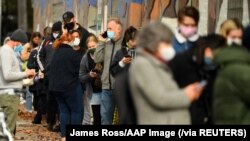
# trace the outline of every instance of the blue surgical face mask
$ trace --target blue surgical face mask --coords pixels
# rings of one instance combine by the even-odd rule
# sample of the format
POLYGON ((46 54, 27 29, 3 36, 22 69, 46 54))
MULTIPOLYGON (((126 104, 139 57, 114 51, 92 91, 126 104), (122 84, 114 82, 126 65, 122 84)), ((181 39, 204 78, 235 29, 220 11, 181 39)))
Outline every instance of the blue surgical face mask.
POLYGON ((15 53, 16 52, 21 53, 23 49, 23 48, 22 44, 20 44, 18 45, 14 48, 15 53))
POLYGON ((112 31, 107 31, 107 35, 109 39, 114 39, 115 33, 112 31))
POLYGON ((204 57, 205 68, 209 70, 215 70, 216 68, 216 67, 213 62, 213 59, 209 57, 204 57))

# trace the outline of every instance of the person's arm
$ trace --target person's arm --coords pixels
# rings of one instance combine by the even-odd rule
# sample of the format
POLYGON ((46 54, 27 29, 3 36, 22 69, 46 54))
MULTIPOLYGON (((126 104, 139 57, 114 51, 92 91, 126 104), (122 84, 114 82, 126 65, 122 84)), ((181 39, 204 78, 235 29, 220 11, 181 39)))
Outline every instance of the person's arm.
MULTIPOLYGON (((133 87, 137 89, 143 96, 148 102, 149 104, 158 109, 166 109, 183 108, 187 108, 190 104, 190 100, 187 95, 186 95, 184 90, 178 89, 177 88, 169 89, 167 88, 168 83, 174 83, 172 79, 166 80, 165 79, 165 83, 161 83, 163 82, 161 77, 159 74, 156 74, 154 66, 144 60, 139 61, 141 62, 133 63, 133 65, 130 71, 130 83, 131 81, 130 87, 133 87)), ((139 93, 134 93, 137 94, 139 93)))
POLYGON ((13 72, 12 69, 13 65, 12 67, 13 64, 10 62, 14 61, 13 59, 15 58, 12 58, 17 56, 11 56, 13 55, 7 52, 2 51, 0 57, 2 58, 0 59, 2 62, 1 61, 2 66, 1 68, 2 70, 4 79, 7 81, 15 81, 20 80, 26 77, 26 73, 25 72, 21 72, 21 69, 20 72, 13 72))
POLYGON ((44 40, 38 50, 37 58, 37 62, 40 70, 44 73, 46 64, 45 62, 46 52, 45 44, 46 40, 44 40))
POLYGON ((94 59, 95 63, 100 63, 104 61, 104 57, 105 51, 104 52, 105 48, 105 44, 106 43, 102 42, 100 43, 99 43, 94 54, 94 59))
POLYGON ((23 61, 27 61, 30 55, 31 50, 30 43, 26 43, 24 46, 24 48, 21 54, 21 60, 23 61))
POLYGON ((86 83, 90 81, 91 80, 92 80, 91 76, 90 76, 88 71, 86 67, 87 63, 87 59, 86 56, 83 56, 82 61, 81 59, 79 74, 79 78, 82 83, 86 83))

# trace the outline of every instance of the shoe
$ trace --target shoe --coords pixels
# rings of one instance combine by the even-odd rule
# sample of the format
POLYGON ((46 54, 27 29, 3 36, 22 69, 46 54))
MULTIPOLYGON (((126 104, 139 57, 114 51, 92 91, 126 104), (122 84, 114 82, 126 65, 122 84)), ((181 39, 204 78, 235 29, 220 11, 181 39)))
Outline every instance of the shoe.
POLYGON ((53 131, 53 125, 52 124, 48 124, 47 127, 48 131, 54 132, 53 131))

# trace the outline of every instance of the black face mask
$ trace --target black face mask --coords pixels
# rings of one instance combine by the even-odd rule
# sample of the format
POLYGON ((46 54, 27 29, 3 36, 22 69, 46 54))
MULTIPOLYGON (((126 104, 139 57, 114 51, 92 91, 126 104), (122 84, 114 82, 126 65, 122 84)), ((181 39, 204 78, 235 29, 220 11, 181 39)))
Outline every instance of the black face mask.
POLYGON ((70 23, 65 24, 64 28, 68 30, 68 31, 73 30, 75 23, 74 22, 70 22, 70 23))

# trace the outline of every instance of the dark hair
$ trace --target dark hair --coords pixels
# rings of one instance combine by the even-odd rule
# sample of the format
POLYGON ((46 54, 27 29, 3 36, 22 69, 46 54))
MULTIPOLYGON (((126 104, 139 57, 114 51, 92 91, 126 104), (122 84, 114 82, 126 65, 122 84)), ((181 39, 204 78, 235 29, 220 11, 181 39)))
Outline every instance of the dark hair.
POLYGON ((185 7, 179 10, 178 15, 178 21, 181 22, 182 22, 185 16, 190 17, 195 21, 195 22, 197 26, 199 22, 199 18, 200 14, 199 16, 199 11, 195 8, 191 6, 186 6, 188 7, 185 7))
POLYGON ((135 27, 131 26, 128 28, 127 28, 124 34, 124 37, 122 43, 122 47, 123 47, 127 46, 127 42, 130 40, 134 40, 137 34, 137 29, 135 27))
POLYGON ((195 54, 197 61, 198 64, 201 65, 204 63, 204 59, 205 49, 209 47, 209 49, 210 47, 213 51, 226 46, 226 41, 224 37, 220 35, 216 34, 209 34, 211 35, 204 36, 199 38, 195 44, 195 54))
POLYGON ((33 32, 30 39, 30 43, 32 46, 33 48, 33 39, 37 37, 41 39, 42 39, 42 36, 40 32, 33 32))
POLYGON ((78 30, 72 30, 71 29, 70 34, 72 34, 76 32, 79 34, 80 40, 82 36, 82 35, 80 31, 78 30))
POLYGON ((157 51, 157 46, 158 48, 159 43, 164 42, 171 43, 173 39, 173 34, 170 28, 162 23, 160 22, 154 22, 152 23, 151 23, 142 29, 142 30, 139 34, 138 38, 137 38, 138 43, 138 47, 140 47, 144 48, 148 51, 152 52, 153 53, 157 51))

